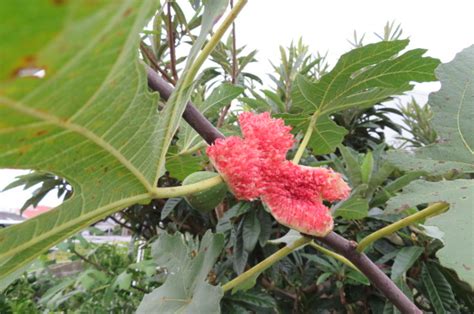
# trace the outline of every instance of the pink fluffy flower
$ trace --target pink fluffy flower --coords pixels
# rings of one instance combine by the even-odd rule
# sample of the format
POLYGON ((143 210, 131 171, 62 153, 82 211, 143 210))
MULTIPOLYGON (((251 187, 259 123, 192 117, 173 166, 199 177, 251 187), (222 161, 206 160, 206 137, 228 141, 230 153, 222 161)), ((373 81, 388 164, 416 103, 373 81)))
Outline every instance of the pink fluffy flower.
POLYGON ((329 210, 322 202, 326 200, 331 202, 347 198, 350 192, 350 188, 338 173, 326 168, 315 168, 296 165, 286 159, 286 154, 294 143, 294 139, 290 132, 291 128, 284 125, 283 119, 272 119, 268 113, 256 114, 247 112, 238 116, 244 139, 234 136, 224 139, 219 139, 212 145, 208 147, 207 152, 211 161, 223 177, 236 197, 243 200, 253 200, 260 197, 277 221, 284 225, 304 233, 317 236, 324 236, 333 229, 333 220, 329 210))

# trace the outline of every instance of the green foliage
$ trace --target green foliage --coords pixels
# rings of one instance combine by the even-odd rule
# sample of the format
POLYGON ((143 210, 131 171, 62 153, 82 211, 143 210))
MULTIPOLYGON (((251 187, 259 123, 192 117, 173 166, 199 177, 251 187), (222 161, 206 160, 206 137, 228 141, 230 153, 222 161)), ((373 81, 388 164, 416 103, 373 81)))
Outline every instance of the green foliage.
POLYGON ((428 182, 420 180, 415 181, 408 185, 399 196, 390 199, 388 206, 388 210, 403 210, 414 206, 420 204, 443 201, 450 204, 450 209, 445 214, 428 219, 425 224, 439 227, 444 232, 443 241, 445 245, 437 254, 443 265, 455 269, 459 276, 464 280, 474 286, 474 269, 473 265, 474 257, 474 239, 469 235, 472 231, 472 223, 474 220, 474 213, 472 210, 472 206, 474 191, 474 181, 461 179, 453 181, 428 182))
POLYGON ((64 199, 68 199, 72 195, 72 191, 70 185, 63 179, 57 176, 48 173, 38 172, 32 172, 25 175, 18 176, 15 181, 6 186, 3 190, 4 191, 20 186, 25 190, 37 185, 41 184, 42 185, 32 193, 33 195, 31 198, 27 199, 20 209, 20 213, 30 206, 36 207, 41 200, 50 192, 55 189, 57 189, 57 197, 59 198, 64 197, 64 199))
POLYGON ((146 259, 138 263, 134 263, 134 258, 128 251, 125 245, 95 244, 88 242, 82 237, 78 236, 60 244, 56 250, 40 257, 35 263, 32 271, 22 276, 5 290, 0 298, 0 312, 5 313, 39 313, 60 311, 65 312, 85 312, 104 313, 120 311, 122 313, 133 313, 138 305, 145 291, 160 284, 151 275, 155 274, 156 264, 151 261, 146 253, 146 259))
POLYGON ((421 277, 422 279, 423 285, 427 292, 428 297, 431 303, 435 313, 443 313, 458 312, 459 310, 454 294, 450 285, 444 276, 435 264, 429 263, 431 264, 423 264, 421 277))
POLYGON ((403 116, 403 122, 406 126, 402 128, 409 133, 410 137, 401 136, 397 138, 403 141, 402 147, 419 147, 431 144, 435 144, 437 139, 437 134, 433 127, 432 119, 433 113, 428 103, 423 106, 419 104, 413 98, 410 102, 404 106, 398 106, 403 116))
MULTIPOLYGON (((436 59, 422 57, 426 50, 419 49, 408 51, 401 55, 397 55, 408 45, 408 40, 389 41, 381 42, 354 49, 350 52, 343 55, 334 68, 317 82, 313 82, 301 75, 297 76, 292 92, 293 103, 290 112, 297 115, 300 119, 306 115, 306 119, 295 122, 289 119, 296 131, 305 129, 310 125, 318 132, 319 121, 328 121, 328 116, 333 113, 352 108, 369 108, 393 95, 399 94, 412 89, 411 81, 423 82, 436 80, 432 72, 439 63, 436 59)), ((337 145, 331 144, 329 150, 319 146, 321 139, 319 134, 318 140, 311 139, 309 146, 315 154, 331 153, 337 145)), ((325 140, 327 146, 329 142, 336 143, 342 141, 341 132, 330 132, 325 128, 326 133, 330 134, 330 140, 325 140), (340 134, 336 138, 334 134, 340 134)), ((330 129, 337 129, 337 125, 332 121, 330 129)))
POLYGON ((158 240, 153 246, 153 254, 158 265, 167 269, 168 275, 166 280, 163 285, 145 296, 137 310, 138 313, 149 313, 158 310, 168 312, 203 313, 220 313, 220 307, 219 302, 223 295, 222 288, 212 286, 205 281, 224 245, 224 238, 218 234, 213 235, 211 232, 207 232, 203 237, 200 243, 191 241, 187 244, 181 234, 176 234, 172 236, 165 234, 161 235, 158 240))
POLYGON ((472 121, 474 114, 474 101, 472 95, 474 95, 474 85, 472 81, 472 72, 474 61, 474 47, 472 46, 460 52, 452 62, 441 65, 436 72, 442 84, 442 88, 439 92, 431 94, 429 100, 433 113, 432 124, 440 139, 435 143, 415 150, 415 155, 411 156, 401 152, 392 152, 390 159, 396 165, 403 169, 428 171, 433 175, 449 172, 454 173, 464 172, 469 173, 474 172, 474 157, 473 153, 474 141, 474 132, 472 121))

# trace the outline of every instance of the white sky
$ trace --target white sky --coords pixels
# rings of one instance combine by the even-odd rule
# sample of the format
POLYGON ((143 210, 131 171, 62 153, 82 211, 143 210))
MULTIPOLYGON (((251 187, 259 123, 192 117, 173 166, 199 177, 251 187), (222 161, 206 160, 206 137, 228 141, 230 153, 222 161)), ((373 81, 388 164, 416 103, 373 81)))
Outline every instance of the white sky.
MULTIPOLYGON (((428 49, 427 55, 438 58, 443 62, 450 61, 456 53, 474 43, 474 20, 472 16, 474 9, 474 2, 465 0, 440 1, 414 0, 383 1, 367 0, 350 1, 334 0, 319 1, 301 0, 274 0, 270 1, 250 0, 237 20, 237 46, 245 44, 251 49, 257 49, 259 63, 249 69, 263 77, 271 70, 269 59, 277 63, 279 56, 279 45, 288 46, 292 40, 297 41, 301 36, 312 52, 328 53, 329 64, 333 66, 341 54, 351 49, 347 39, 352 39, 354 29, 360 35, 366 33, 366 43, 374 40, 373 32, 381 33, 386 22, 393 21, 402 25, 404 35, 410 37, 411 41, 409 48, 423 48, 428 49)), ((0 210, 19 208, 32 192, 15 189, 10 191, 0 193, 0 210)), ((437 89, 438 84, 418 84, 413 94, 417 99, 425 100, 428 93, 437 89)), ((0 170, 0 191, 15 178, 15 176, 24 173, 17 170, 0 170)), ((52 194, 41 204, 55 207, 59 202, 52 194)))

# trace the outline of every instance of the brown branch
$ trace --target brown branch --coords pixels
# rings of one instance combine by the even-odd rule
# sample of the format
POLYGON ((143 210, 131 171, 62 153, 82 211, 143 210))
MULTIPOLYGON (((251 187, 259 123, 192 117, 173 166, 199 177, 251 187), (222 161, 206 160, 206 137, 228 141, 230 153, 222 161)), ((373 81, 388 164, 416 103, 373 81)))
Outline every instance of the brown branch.
MULTIPOLYGON (((365 254, 356 252, 357 243, 353 241, 349 241, 336 233, 332 232, 324 238, 314 238, 318 241, 333 249, 344 256, 359 268, 359 269, 402 313, 422 313, 420 309, 380 270, 365 254)), ((188 103, 183 117, 204 139, 208 144, 212 144, 216 139, 225 137, 190 103, 188 103)), ((154 72, 151 68, 147 67, 148 81, 149 87, 154 90, 159 92, 164 99, 168 99, 172 91, 172 87, 154 72)))
MULTIPOLYGON (((189 101, 183 114, 183 117, 188 124, 199 133, 204 140, 209 144, 211 144, 218 138, 224 138, 224 135, 211 124, 189 101)), ((173 88, 162 78, 147 65, 146 66, 147 70, 148 82, 149 87, 153 90, 158 92, 163 99, 167 100, 170 96, 173 90, 173 88)))
MULTIPOLYGON (((236 42, 236 31, 235 22, 233 22, 232 25, 232 29, 231 33, 232 39, 232 46, 231 50, 232 56, 231 82, 234 86, 236 83, 237 76, 238 70, 237 51, 236 42)), ((224 124, 225 118, 229 111, 231 106, 231 103, 227 104, 222 110, 217 122, 216 126, 219 128, 224 124)), ((230 6, 232 9, 233 5, 233 0, 230 0, 230 6)))
POLYGON ((171 4, 169 1, 167 4, 168 26, 168 41, 170 52, 170 64, 171 70, 173 77, 176 82, 178 81, 178 76, 176 68, 176 61, 175 42, 173 24, 171 12, 171 4))
POLYGON ((365 254, 359 253, 356 251, 357 243, 346 239, 334 232, 332 232, 325 237, 314 239, 330 247, 350 260, 367 277, 402 313, 422 313, 410 299, 396 286, 394 282, 389 279, 365 254))
POLYGON ((160 67, 156 58, 147 46, 143 42, 140 42, 140 49, 142 53, 150 62, 153 68, 159 72, 167 81, 173 85, 176 85, 176 81, 168 75, 168 73, 160 67))

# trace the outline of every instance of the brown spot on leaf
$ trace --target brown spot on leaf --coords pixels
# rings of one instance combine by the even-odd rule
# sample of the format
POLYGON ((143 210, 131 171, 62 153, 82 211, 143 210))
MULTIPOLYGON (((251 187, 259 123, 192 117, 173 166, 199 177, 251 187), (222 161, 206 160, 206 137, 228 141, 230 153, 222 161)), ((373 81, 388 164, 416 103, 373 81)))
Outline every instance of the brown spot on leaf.
POLYGON ((46 130, 40 130, 36 132, 35 135, 35 136, 39 137, 44 135, 48 133, 50 131, 46 130))
POLYGON ((18 150, 18 151, 20 155, 24 155, 26 153, 30 150, 30 145, 23 145, 25 146, 21 146, 18 150))
POLYGON ((470 271, 471 269, 472 268, 464 264, 462 265, 466 270, 470 271))
POLYGON ((126 17, 130 15, 133 10, 132 8, 127 8, 129 9, 125 10, 124 14, 123 12, 123 17, 126 17))

